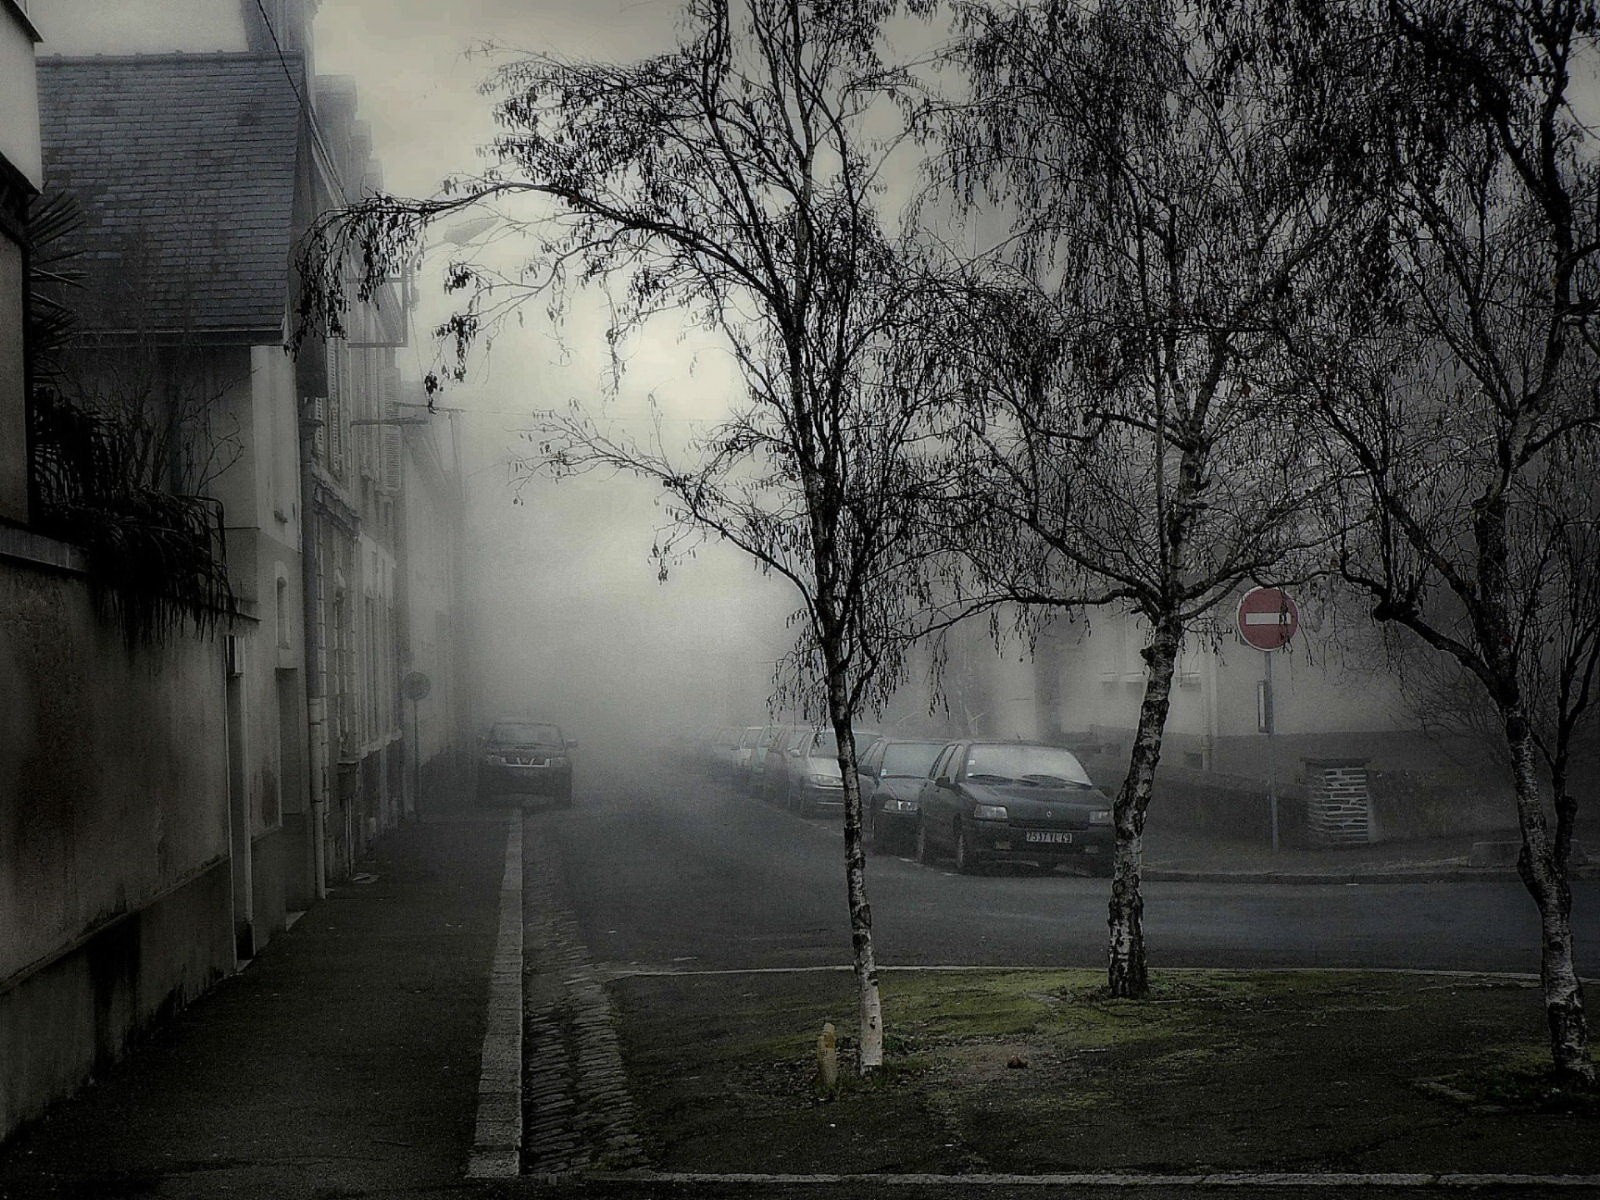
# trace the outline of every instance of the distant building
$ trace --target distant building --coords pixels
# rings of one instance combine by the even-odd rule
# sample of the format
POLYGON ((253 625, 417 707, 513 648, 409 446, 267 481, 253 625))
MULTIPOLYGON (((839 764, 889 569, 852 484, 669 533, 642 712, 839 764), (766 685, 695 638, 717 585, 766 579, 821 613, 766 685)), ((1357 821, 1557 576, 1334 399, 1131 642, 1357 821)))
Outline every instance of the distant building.
MULTIPOLYGON (((1507 777, 1494 761, 1494 741, 1452 724, 1440 698, 1395 674, 1365 613, 1346 613, 1336 627, 1307 605, 1301 630, 1289 648, 1272 654, 1272 736, 1266 733, 1266 658, 1231 632, 1232 606, 1219 610, 1220 636, 1187 638, 1176 668, 1151 820, 1155 830, 1187 828, 1242 841, 1265 842, 1271 838, 1269 791, 1280 797, 1280 836, 1284 842, 1324 845, 1435 836, 1514 827, 1507 777)), ((1121 783, 1145 691, 1144 625, 1127 615, 1093 611, 1074 621, 1058 618, 1039 637, 1030 654, 975 649, 968 634, 965 655, 946 683, 947 694, 975 691, 985 699, 971 724, 980 735, 1043 738, 1075 746, 1104 787, 1121 783)))
POLYGON ((436 418, 429 418, 420 388, 399 409, 406 423, 385 431, 386 439, 398 440, 403 448, 400 581, 404 613, 402 670, 416 682, 426 679, 427 694, 419 699, 404 698, 402 718, 411 755, 406 788, 408 812, 421 803, 434 803, 470 785, 463 753, 473 742, 475 720, 465 653, 463 556, 465 552, 465 510, 458 431, 451 413, 448 428, 441 429, 436 418))

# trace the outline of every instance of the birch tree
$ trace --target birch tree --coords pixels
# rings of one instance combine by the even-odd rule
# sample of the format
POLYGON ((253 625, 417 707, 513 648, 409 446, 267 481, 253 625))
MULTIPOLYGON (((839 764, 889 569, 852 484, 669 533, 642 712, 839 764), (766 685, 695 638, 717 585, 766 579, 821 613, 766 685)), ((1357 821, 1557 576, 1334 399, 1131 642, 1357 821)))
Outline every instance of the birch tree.
POLYGON ((1288 119, 1283 93, 1290 76, 1263 54, 1248 54, 1200 5, 1149 0, 1113 5, 1044 0, 1032 4, 964 6, 959 54, 970 92, 947 125, 949 174, 961 202, 1015 216, 1004 252, 979 265, 967 293, 981 421, 972 426, 985 488, 968 498, 988 535, 970 540, 997 585, 1023 603, 1055 609, 1105 605, 1144 624, 1146 681, 1128 766, 1114 802, 1115 851, 1109 908, 1108 985, 1114 996, 1143 997, 1148 991, 1141 882, 1143 838, 1180 651, 1244 583, 1280 575, 1317 540, 1304 508, 1322 481, 1311 444, 1267 363, 1282 352, 1274 313, 1325 286, 1326 255, 1344 211, 1335 147, 1288 119))
POLYGON ((514 277, 452 263, 448 283, 465 301, 439 331, 455 349, 451 374, 464 372, 473 340, 530 296, 560 301, 569 285, 604 285, 611 305, 614 344, 669 311, 713 333, 736 363, 743 390, 723 422, 685 447, 615 436, 582 412, 553 416, 536 431, 529 472, 618 471, 644 477, 664 490, 676 529, 658 549, 667 558, 685 529, 721 537, 795 585, 803 606, 802 663, 812 667, 836 742, 845 791, 845 879, 860 1010, 860 1066, 866 1072, 882 1065, 883 1027, 862 844, 854 723, 863 706, 886 692, 901 663, 908 627, 932 607, 931 556, 916 534, 921 499, 939 489, 931 421, 939 390, 937 360, 918 357, 897 335, 918 300, 904 280, 904 251, 885 219, 884 171, 895 159, 911 78, 885 61, 883 24, 895 10, 887 0, 690 0, 675 49, 628 65, 528 57, 499 71, 495 167, 424 202, 377 197, 319 226, 304 258, 313 280, 303 314, 335 325, 344 304, 342 267, 359 266, 363 299, 383 276, 414 257, 422 229, 466 209, 491 207, 505 228, 528 238, 530 267, 514 277), (547 205, 534 216, 516 215, 530 199, 547 205))
MULTIPOLYGON (((1492 707, 1504 744, 1522 843, 1517 869, 1539 912, 1541 977, 1552 1057, 1559 1078, 1594 1080, 1571 926, 1568 866, 1577 805, 1567 782, 1575 736, 1589 711, 1595 674, 1595 447, 1600 418, 1596 379, 1600 198, 1593 137, 1574 105, 1574 74, 1596 47, 1597 6, 1572 0, 1376 0, 1321 10, 1318 52, 1304 60, 1308 120, 1336 126, 1352 106, 1363 109, 1363 156, 1353 167, 1373 195, 1372 222, 1342 286, 1298 316, 1296 357, 1311 384, 1319 423, 1355 471, 1340 494, 1348 535, 1341 539, 1341 572, 1372 598, 1374 616, 1405 630, 1470 676, 1492 707)), ((1267 32, 1295 16, 1239 5, 1238 22, 1267 32)))

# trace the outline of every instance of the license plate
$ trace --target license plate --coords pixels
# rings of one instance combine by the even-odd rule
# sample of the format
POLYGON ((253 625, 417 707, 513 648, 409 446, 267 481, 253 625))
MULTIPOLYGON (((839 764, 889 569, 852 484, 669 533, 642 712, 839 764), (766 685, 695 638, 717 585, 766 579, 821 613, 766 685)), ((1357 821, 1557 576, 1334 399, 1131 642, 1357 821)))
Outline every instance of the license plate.
POLYGON ((1070 844, 1074 838, 1071 832, 1040 831, 1026 831, 1024 841, 1031 843, 1064 844, 1070 844))

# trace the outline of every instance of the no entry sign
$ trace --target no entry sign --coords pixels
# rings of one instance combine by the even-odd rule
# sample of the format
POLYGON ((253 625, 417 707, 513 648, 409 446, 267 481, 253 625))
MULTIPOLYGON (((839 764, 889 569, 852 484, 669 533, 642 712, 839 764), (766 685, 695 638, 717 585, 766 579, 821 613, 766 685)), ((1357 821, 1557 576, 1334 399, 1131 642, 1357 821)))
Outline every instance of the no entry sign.
POLYGON ((1247 644, 1264 651, 1277 650, 1287 644, 1297 631, 1299 624, 1299 612, 1295 603, 1282 589, 1271 587, 1255 587, 1242 597, 1238 606, 1237 623, 1240 636, 1247 644))

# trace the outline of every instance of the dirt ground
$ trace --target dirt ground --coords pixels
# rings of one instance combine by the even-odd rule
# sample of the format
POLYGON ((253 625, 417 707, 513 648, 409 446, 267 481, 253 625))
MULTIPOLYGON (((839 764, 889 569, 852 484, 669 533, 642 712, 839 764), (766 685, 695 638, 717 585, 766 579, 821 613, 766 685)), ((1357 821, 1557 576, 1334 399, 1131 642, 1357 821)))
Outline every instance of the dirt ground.
POLYGON ((1173 972, 1158 974, 1148 1002, 1110 1001, 1098 991, 1103 977, 1087 972, 897 972, 884 975, 887 1068, 871 1081, 853 1076, 854 980, 840 973, 628 978, 612 983, 629 1075, 654 1167, 673 1171, 894 1172, 1260 1171, 1593 1173, 1600 1169, 1600 1105, 1591 1097, 1549 1096, 1543 1085, 1543 1014, 1533 982, 1492 977, 1338 972, 1173 972), (815 1045, 824 1020, 840 1032, 844 1081, 831 1097, 818 1090, 815 1045))

